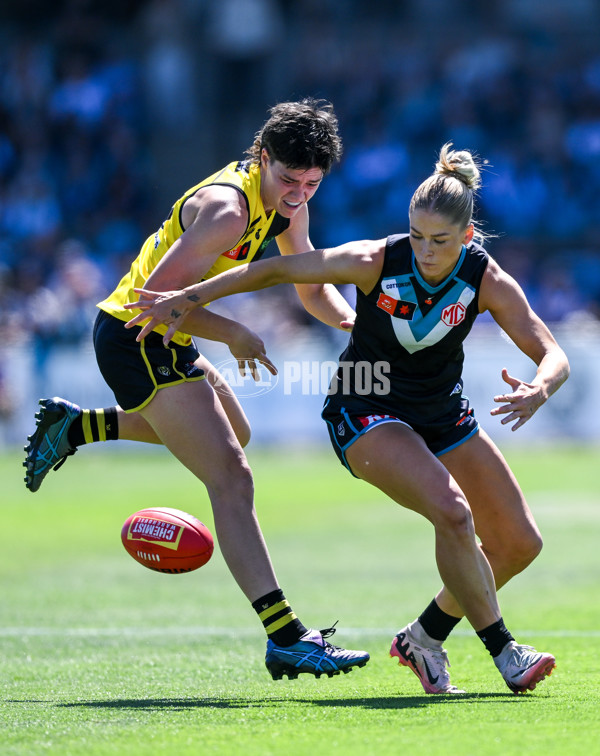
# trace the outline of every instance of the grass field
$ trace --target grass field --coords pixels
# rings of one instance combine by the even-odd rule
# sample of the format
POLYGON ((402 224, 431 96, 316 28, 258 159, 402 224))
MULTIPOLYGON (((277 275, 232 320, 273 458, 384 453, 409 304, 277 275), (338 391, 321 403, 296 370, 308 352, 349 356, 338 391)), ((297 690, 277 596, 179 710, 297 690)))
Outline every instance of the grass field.
POLYGON ((123 550, 119 530, 129 513, 148 505, 173 506, 191 511, 213 527, 205 491, 165 453, 141 454, 112 445, 112 451, 84 448, 34 496, 24 489, 20 454, 0 455, 1 494, 0 559, 0 650, 1 654, 0 753, 7 755, 80 755, 223 754, 257 756, 286 753, 295 756, 396 754, 537 755, 600 754, 600 529, 600 450, 578 447, 513 451, 509 456, 544 535, 545 547, 537 561, 500 593, 505 621, 519 640, 556 654, 558 670, 534 692, 517 698, 509 692, 482 645, 463 620, 448 642, 453 682, 470 692, 461 698, 424 696, 415 677, 387 656, 393 633, 417 614, 438 590, 431 528, 417 516, 401 509, 344 472, 328 449, 282 454, 258 450, 248 452, 255 474, 259 515, 283 589, 305 624, 321 628, 340 620, 334 643, 369 650, 373 659, 365 668, 341 677, 273 682, 264 668, 264 636, 260 623, 229 575, 217 548, 211 562, 195 574, 164 576, 139 567, 123 550))

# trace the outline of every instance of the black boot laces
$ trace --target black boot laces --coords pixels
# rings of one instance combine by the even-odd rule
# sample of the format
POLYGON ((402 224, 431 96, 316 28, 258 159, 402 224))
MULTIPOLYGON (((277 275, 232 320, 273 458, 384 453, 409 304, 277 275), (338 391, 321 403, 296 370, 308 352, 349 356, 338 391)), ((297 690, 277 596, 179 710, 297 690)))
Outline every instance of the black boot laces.
POLYGON ((331 648, 335 650, 341 650, 340 648, 328 642, 326 639, 332 636, 336 633, 336 626, 340 620, 338 620, 330 627, 319 631, 325 641, 325 648, 331 648))
POLYGON ((55 471, 59 469, 65 462, 67 458, 68 457, 74 455, 77 450, 76 448, 72 448, 64 454, 52 469, 55 471))

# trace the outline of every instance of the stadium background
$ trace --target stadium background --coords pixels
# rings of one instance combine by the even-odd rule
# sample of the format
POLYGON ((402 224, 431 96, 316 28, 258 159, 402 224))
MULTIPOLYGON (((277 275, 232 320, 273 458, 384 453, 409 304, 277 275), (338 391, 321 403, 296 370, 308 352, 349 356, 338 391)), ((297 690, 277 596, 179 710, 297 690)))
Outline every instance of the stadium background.
MULTIPOLYGON (((517 437, 521 441, 569 438, 600 440, 600 414, 594 392, 600 361, 600 6, 596 0, 418 0, 290 0, 96 0, 6 0, 0 10, 0 446, 19 446, 29 431, 38 397, 57 393, 87 406, 108 406, 113 400, 97 373, 90 338, 96 303, 113 287, 147 235, 157 227, 181 192, 226 162, 241 156, 273 103, 309 95, 332 99, 340 121, 345 156, 311 202, 311 239, 318 248, 357 238, 376 238, 405 229, 407 203, 416 185, 429 174, 440 146, 448 139, 489 159, 479 209, 486 230, 497 235, 489 249, 520 282, 537 312, 550 324, 572 361, 572 379, 517 437)), ((219 302, 218 310, 242 318, 265 339, 270 354, 280 367, 299 361, 312 365, 337 358, 346 337, 308 318, 287 286, 276 290, 219 302)), ((282 384, 243 399, 258 443, 286 440, 326 441, 319 415, 322 396, 310 381, 287 395, 282 384)), ((527 379, 534 370, 487 319, 481 317, 467 345, 466 389, 483 420, 495 394, 501 392, 500 367, 527 379)), ((227 360, 227 351, 205 341, 199 347, 216 361, 227 360)), ((510 431, 484 420, 486 429, 501 440, 512 440, 510 431)))

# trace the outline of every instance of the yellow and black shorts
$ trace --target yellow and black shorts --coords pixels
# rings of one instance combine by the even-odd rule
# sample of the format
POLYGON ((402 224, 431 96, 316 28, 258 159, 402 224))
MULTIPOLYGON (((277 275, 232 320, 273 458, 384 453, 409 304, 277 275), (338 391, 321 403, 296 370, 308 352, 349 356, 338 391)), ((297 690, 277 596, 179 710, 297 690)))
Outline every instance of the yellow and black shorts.
POLYGON ((113 392, 120 407, 128 412, 138 411, 148 404, 158 390, 165 387, 203 379, 205 375, 203 370, 194 364, 200 354, 194 345, 184 346, 171 342, 168 348, 163 345, 162 335, 153 332, 140 342, 135 341, 139 328, 126 329, 124 322, 101 310, 98 315, 94 326, 93 339, 97 362, 104 379, 113 392))

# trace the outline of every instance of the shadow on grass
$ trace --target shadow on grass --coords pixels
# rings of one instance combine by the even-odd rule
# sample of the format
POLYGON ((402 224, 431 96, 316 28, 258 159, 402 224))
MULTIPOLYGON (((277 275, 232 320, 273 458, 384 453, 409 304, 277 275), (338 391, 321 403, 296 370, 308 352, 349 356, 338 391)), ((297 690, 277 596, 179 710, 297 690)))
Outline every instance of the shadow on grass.
MULTIPOLYGON (((340 708, 358 708, 376 710, 413 709, 451 703, 497 703, 503 701, 523 700, 524 696, 518 696, 508 693, 491 693, 455 695, 375 697, 363 698, 341 698, 323 699, 301 698, 223 698, 219 697, 187 698, 114 699, 70 702, 66 703, 53 703, 58 708, 76 708, 130 710, 182 710, 198 708, 215 709, 246 709, 275 707, 281 704, 288 706, 296 704, 340 708)), ((53 705, 51 701, 33 701, 9 701, 5 703, 44 703, 53 705)))

